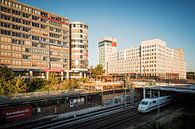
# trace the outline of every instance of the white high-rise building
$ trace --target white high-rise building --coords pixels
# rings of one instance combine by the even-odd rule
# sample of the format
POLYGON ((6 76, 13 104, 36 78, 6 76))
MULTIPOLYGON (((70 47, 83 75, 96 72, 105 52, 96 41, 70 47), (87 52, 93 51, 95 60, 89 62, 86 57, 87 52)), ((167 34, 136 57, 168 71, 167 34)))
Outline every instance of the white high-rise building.
POLYGON ((157 76, 164 79, 185 79, 186 77, 186 71, 184 59, 184 53, 182 49, 177 49, 169 48, 166 46, 166 42, 163 41, 159 39, 153 39, 151 40, 143 41, 141 44, 141 74, 147 76, 157 76))
POLYGON ((184 51, 181 49, 177 49, 169 48, 167 47, 165 42, 159 39, 153 39, 151 40, 143 41, 140 47, 136 48, 129 48, 115 52, 111 53, 108 59, 108 74, 122 74, 126 73, 135 76, 140 75, 150 77, 158 77, 164 79, 185 79, 186 77, 186 65, 184 59, 184 51))
POLYGON ((107 74, 108 70, 107 71, 108 67, 108 58, 111 53, 113 53, 117 52, 117 39, 112 37, 103 37, 103 39, 102 37, 98 43, 98 51, 99 55, 98 53, 99 60, 99 64, 101 64, 103 68, 106 72, 107 74))
POLYGON ((120 74, 127 73, 133 76, 135 76, 139 74, 140 74, 140 53, 139 49, 141 48, 137 47, 139 48, 127 48, 114 53, 110 54, 108 63, 108 72, 109 74, 113 74, 117 73, 120 74))
POLYGON ((77 78, 86 77, 87 72, 88 68, 88 25, 81 22, 71 22, 70 26, 71 34, 71 66, 70 66, 72 71, 71 76, 73 78, 77 78))

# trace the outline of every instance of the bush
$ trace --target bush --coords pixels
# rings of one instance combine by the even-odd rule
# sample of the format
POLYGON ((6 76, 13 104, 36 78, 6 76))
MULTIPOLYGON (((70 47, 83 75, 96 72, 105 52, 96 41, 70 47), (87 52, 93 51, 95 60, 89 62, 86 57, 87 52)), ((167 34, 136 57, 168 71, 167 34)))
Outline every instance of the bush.
POLYGON ((195 122, 194 124, 195 119, 195 115, 188 114, 184 114, 182 115, 181 115, 173 119, 173 123, 175 123, 175 126, 172 128, 177 129, 193 129, 195 126, 195 122))
POLYGON ((29 79, 31 80, 27 82, 29 82, 28 85, 28 92, 33 92, 43 88, 46 84, 47 81, 43 79, 35 78, 37 79, 29 79))
POLYGON ((153 122, 146 123, 148 124, 141 125, 135 128, 136 129, 169 129, 169 127, 165 124, 161 122, 151 121, 153 122))

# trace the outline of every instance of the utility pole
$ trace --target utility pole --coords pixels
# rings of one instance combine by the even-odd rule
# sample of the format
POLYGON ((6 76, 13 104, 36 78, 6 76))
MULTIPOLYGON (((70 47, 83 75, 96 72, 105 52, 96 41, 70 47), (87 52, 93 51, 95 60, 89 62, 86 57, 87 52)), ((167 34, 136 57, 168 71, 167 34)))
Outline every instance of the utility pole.
POLYGON ((124 81, 123 79, 124 83, 125 93, 125 102, 124 107, 126 107, 126 74, 124 74, 124 81))
POLYGON ((160 114, 160 103, 159 103, 160 91, 158 91, 158 114, 160 114))

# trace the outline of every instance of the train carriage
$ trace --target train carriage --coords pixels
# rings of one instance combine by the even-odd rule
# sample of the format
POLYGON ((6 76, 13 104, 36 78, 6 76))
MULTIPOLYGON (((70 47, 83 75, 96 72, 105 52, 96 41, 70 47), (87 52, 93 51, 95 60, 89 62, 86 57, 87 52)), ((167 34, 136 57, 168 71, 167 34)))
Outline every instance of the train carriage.
POLYGON ((171 99, 171 96, 161 96, 163 97, 153 98, 146 98, 141 101, 138 107, 138 112, 145 113, 149 112, 156 109, 160 107, 162 107, 170 103, 171 99))

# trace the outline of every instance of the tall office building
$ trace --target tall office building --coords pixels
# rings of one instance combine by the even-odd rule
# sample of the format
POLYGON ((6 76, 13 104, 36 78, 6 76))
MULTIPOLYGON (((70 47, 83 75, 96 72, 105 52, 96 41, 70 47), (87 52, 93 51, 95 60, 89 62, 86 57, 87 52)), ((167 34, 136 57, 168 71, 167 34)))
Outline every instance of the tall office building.
POLYGON ((170 79, 168 78, 175 79, 185 79, 186 77, 186 66, 184 60, 184 51, 181 49, 176 49, 167 47, 165 42, 159 39, 153 39, 151 40, 143 41, 141 44, 141 74, 145 75, 146 76, 157 76, 164 79, 170 79))
POLYGON ((14 72, 21 75, 25 77, 29 77, 48 78, 49 72, 55 72, 58 77, 62 79, 69 78, 71 68, 85 71, 88 63, 87 58, 87 26, 81 23, 73 23, 72 32, 75 33, 71 36, 73 40, 72 41, 73 48, 72 50, 74 54, 72 54, 73 58, 73 65, 70 64, 71 57, 70 40, 70 22, 67 18, 30 6, 17 1, 9 0, 0 0, 0 65, 5 65, 13 69, 14 72), (79 24, 80 28, 78 34, 84 36, 79 39, 80 44, 76 44, 77 40, 75 36, 77 29, 73 27, 75 24, 79 24), (76 58, 78 53, 78 59, 76 58))
POLYGON ((86 24, 79 22, 71 22, 70 27, 71 31, 71 54, 70 52, 71 58, 71 71, 72 69, 71 77, 74 78, 86 77, 87 72, 88 68, 88 26, 86 24))
POLYGON ((140 74, 140 61, 141 57, 140 53, 140 49, 139 47, 137 48, 128 48, 121 50, 120 50, 117 52, 115 52, 111 54, 110 55, 108 59, 108 73, 111 74, 116 74, 116 73, 120 74, 127 73, 131 76, 136 76, 140 74))
POLYGON ((106 72, 107 74, 108 70, 108 57, 109 57, 111 53, 117 52, 117 39, 112 37, 103 37, 103 39, 102 37, 98 43, 98 52, 99 64, 101 64, 103 68, 106 72))
POLYGON ((165 42, 159 39, 153 39, 151 40, 143 41, 140 46, 141 47, 135 48, 129 48, 112 53, 108 60, 108 73, 111 74, 123 74, 125 73, 136 77, 141 75, 147 77, 158 77, 162 79, 185 79, 186 77, 186 65, 184 59, 184 51, 181 49, 175 49, 167 47, 165 42))

